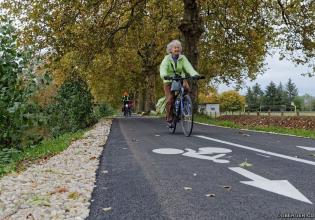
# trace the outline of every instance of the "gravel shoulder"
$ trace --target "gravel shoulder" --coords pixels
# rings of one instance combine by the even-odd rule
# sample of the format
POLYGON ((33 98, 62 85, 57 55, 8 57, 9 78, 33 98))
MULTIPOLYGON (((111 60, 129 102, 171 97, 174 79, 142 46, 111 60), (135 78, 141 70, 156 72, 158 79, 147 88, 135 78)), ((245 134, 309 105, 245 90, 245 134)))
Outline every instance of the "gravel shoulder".
POLYGON ((11 174, 0 179, 0 220, 27 219, 75 219, 77 220, 84 219, 88 216, 91 196, 92 191, 95 186, 95 174, 99 164, 99 158, 102 152, 111 128, 111 120, 103 120, 96 124, 92 129, 85 133, 83 139, 72 142, 70 146, 63 152, 39 164, 34 164, 22 173, 11 174))

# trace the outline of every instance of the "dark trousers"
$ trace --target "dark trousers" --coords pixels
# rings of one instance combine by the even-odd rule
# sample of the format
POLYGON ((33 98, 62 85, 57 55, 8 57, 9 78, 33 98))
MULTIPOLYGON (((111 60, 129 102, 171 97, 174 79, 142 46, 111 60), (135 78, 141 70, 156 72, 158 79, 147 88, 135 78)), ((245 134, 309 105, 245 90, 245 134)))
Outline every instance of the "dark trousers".
MULTIPOLYGON (((173 119, 173 112, 175 96, 175 93, 171 91, 171 83, 165 83, 164 85, 164 89, 166 100, 166 120, 167 122, 171 122, 173 119)), ((183 86, 185 90, 186 93, 190 93, 190 88, 187 80, 184 80, 183 82, 183 86)))

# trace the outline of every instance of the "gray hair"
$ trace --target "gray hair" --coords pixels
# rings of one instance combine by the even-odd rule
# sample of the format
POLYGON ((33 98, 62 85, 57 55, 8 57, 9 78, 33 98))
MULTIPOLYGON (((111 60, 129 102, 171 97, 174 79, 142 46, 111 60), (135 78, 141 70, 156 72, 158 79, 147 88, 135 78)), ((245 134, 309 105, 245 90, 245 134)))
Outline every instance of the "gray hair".
POLYGON ((182 46, 180 41, 178 40, 172 40, 167 46, 166 51, 167 53, 171 53, 172 48, 176 46, 180 48, 180 52, 182 52, 182 46))

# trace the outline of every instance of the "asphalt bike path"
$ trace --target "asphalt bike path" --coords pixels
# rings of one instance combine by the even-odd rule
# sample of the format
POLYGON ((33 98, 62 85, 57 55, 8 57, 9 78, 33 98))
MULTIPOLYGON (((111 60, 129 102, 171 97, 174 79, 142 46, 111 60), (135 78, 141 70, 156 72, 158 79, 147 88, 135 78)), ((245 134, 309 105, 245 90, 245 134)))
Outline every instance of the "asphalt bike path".
POLYGON ((315 141, 310 139, 287 136, 253 132, 196 124, 191 137, 185 137, 179 128, 174 135, 169 133, 163 120, 148 118, 120 118, 113 121, 111 133, 102 155, 95 188, 92 195, 90 215, 88 219, 280 219, 287 216, 294 216, 315 217, 315 157, 310 155, 315 154, 315 141))

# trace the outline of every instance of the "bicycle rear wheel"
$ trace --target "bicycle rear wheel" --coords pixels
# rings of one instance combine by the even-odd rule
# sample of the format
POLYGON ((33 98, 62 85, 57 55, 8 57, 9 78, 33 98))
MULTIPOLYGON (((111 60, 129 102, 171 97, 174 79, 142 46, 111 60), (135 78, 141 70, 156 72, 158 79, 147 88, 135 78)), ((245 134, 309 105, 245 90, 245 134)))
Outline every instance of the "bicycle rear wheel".
POLYGON ((185 95, 183 98, 182 103, 183 101, 183 107, 181 111, 181 122, 182 128, 184 133, 187 137, 191 135, 193 127, 193 105, 191 99, 189 95, 185 95))
POLYGON ((170 133, 174 134, 176 130, 176 123, 177 125, 176 120, 175 118, 172 122, 171 128, 170 126, 169 129, 170 133))

